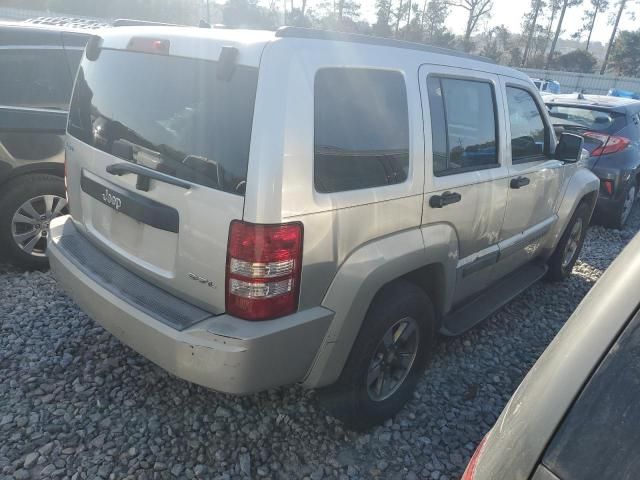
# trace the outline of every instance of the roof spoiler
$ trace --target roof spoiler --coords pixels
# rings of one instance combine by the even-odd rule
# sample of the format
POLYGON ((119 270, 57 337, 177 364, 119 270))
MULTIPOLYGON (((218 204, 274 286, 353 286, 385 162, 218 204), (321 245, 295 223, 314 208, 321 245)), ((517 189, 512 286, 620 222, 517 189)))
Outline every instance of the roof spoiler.
POLYGON ((115 27, 136 26, 184 26, 182 25, 167 23, 149 21, 132 19, 117 19, 111 24, 115 27))

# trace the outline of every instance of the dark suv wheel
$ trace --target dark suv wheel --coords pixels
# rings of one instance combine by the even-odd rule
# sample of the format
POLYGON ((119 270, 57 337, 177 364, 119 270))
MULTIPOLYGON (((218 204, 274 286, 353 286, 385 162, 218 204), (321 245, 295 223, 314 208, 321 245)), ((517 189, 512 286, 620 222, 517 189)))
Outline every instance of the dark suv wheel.
POLYGON ((44 174, 32 174, 17 178, 2 188, 6 189, 0 198, 0 242, 9 256, 9 260, 19 266, 30 268, 44 268, 48 266, 48 260, 46 256, 46 247, 49 223, 52 219, 67 213, 67 204, 63 179, 54 175, 44 174))
POLYGON ((623 229, 625 226, 634 209, 637 197, 637 185, 635 181, 632 181, 625 187, 619 207, 617 208, 614 216, 609 221, 609 226, 618 229, 623 229))
POLYGON ((553 281, 561 281, 570 275, 581 251, 588 228, 590 216, 590 206, 584 201, 579 204, 556 247, 556 249, 548 262, 549 269, 546 276, 546 280, 553 281))
POLYGON ((395 281, 382 289, 377 295, 370 307, 340 378, 336 384, 323 390, 319 394, 321 401, 327 409, 350 428, 361 430, 380 423, 396 414, 411 397, 433 349, 435 338, 435 310, 429 298, 420 288, 406 281, 395 281))

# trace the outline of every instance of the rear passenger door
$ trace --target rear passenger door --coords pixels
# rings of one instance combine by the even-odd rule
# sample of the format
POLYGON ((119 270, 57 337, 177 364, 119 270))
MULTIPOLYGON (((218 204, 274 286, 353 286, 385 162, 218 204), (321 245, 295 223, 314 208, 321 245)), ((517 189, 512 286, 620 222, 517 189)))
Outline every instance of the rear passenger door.
POLYGON ((556 215, 558 198, 564 175, 564 162, 552 158, 550 153, 553 136, 551 126, 547 124, 541 112, 545 108, 532 86, 526 82, 508 78, 504 84, 508 147, 506 151, 509 162, 508 204, 500 235, 500 260, 495 272, 496 277, 501 277, 538 256, 542 241, 557 219, 556 215))
POLYGON ((62 164, 64 157, 64 144, 63 137, 66 125, 68 105, 72 88, 72 78, 61 46, 48 44, 40 46, 36 45, 25 46, 21 44, 11 45, 0 44, 0 105, 0 182, 13 169, 22 166, 30 166, 36 161, 56 162, 62 164))
POLYGON ((503 157, 504 118, 500 115, 503 108, 498 77, 492 74, 448 67, 425 65, 420 68, 420 78, 423 95, 426 153, 425 193, 422 224, 447 223, 456 231, 459 246, 456 288, 454 295, 454 304, 487 287, 499 254, 498 239, 506 207, 508 170, 503 157))

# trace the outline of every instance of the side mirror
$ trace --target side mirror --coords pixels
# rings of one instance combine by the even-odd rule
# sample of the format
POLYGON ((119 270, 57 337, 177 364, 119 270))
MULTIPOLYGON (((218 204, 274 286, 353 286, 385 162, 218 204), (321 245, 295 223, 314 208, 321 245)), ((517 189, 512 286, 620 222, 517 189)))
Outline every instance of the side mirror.
POLYGON ((582 157, 582 153, 584 141, 582 136, 571 133, 565 133, 560 134, 560 138, 555 151, 555 159, 561 160, 573 163, 578 162, 582 157))

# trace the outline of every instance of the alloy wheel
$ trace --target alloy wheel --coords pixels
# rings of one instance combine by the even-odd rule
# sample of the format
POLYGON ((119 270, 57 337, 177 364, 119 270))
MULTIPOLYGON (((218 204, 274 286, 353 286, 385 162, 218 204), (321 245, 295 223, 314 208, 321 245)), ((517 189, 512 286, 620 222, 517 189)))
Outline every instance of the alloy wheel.
POLYGON ((46 253, 46 243, 50 221, 55 218, 67 214, 67 200, 63 197, 55 195, 42 195, 30 199, 23 203, 16 211, 13 216, 11 224, 11 231, 13 239, 17 246, 24 252, 35 257, 44 257, 46 253))
POLYGON ((565 268, 570 265, 578 251, 582 234, 583 226, 583 222, 582 218, 577 218, 576 222, 574 223, 570 232, 568 240, 564 250, 563 260, 562 263, 562 267, 565 268))
POLYGON ((409 373, 417 355, 420 340, 418 324, 415 319, 408 317, 400 320, 391 326, 386 332, 375 351, 369 365, 366 381, 368 394, 371 400, 378 402, 387 399, 397 391, 403 383, 409 373))
POLYGON ((625 197, 622 211, 621 216, 621 225, 625 224, 632 211, 636 198, 636 190, 635 186, 631 186, 627 192, 625 197))

